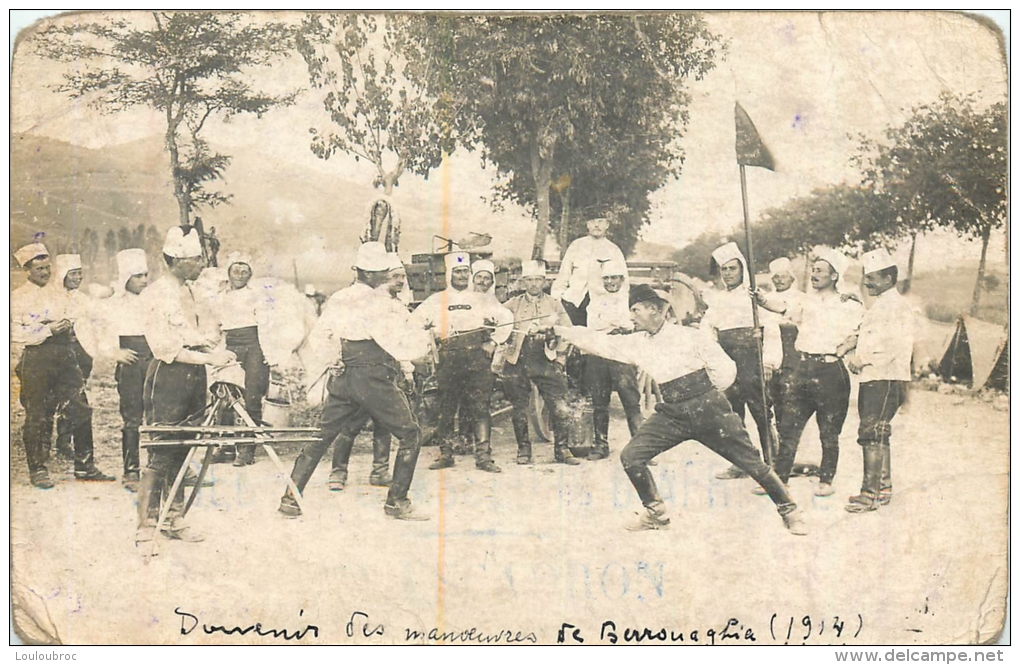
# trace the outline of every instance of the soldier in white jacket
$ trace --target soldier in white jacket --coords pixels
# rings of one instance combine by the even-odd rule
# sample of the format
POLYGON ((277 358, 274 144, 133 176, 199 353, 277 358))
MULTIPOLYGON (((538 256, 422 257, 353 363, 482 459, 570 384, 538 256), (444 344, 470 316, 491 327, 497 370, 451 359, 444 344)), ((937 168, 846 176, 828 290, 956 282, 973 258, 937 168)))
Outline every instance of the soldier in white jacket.
POLYGON ((851 497, 845 509, 852 513, 870 512, 891 501, 892 493, 890 454, 891 422, 907 398, 910 381, 915 325, 914 315, 908 303, 897 291, 898 267, 885 250, 876 250, 863 255, 864 276, 863 285, 874 301, 864 313, 855 352, 847 357, 849 369, 860 376, 858 407, 860 420, 858 440, 863 452, 863 476, 860 494, 851 497))

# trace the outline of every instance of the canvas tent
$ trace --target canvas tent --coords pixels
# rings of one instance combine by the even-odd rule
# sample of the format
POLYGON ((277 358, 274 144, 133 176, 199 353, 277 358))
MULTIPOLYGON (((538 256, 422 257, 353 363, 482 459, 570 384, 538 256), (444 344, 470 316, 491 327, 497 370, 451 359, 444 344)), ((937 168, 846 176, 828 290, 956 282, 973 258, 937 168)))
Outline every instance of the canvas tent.
POLYGON ((1008 328, 962 315, 957 321, 955 331, 950 337, 947 346, 939 364, 939 375, 946 381, 965 384, 976 390, 986 388, 1004 390, 1008 388, 1008 367, 1009 361, 1008 328))

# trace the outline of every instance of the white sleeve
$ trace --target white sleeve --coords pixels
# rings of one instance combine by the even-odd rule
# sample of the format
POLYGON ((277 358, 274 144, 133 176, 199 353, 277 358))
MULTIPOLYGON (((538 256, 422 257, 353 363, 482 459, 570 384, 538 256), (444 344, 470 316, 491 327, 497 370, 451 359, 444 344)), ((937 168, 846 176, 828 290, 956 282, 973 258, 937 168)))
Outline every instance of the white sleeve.
POLYGON ((573 271, 575 260, 574 256, 577 252, 577 241, 575 240, 568 248, 564 255, 557 275, 551 286, 550 295, 557 300, 561 300, 567 289, 569 288, 570 278, 573 271))

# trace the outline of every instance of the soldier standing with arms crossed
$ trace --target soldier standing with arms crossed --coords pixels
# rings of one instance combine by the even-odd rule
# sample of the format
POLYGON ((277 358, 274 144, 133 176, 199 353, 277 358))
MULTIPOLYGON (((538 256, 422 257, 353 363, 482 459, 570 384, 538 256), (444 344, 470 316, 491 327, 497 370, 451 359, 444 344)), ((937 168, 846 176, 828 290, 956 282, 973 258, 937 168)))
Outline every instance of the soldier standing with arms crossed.
POLYGON ((870 512, 890 503, 892 496, 890 441, 892 429, 891 422, 899 409, 906 401, 910 382, 915 322, 913 313, 908 303, 897 291, 898 267, 885 250, 875 250, 862 256, 864 274, 863 285, 868 294, 875 299, 863 314, 856 351, 847 358, 850 370, 860 376, 858 407, 860 419, 858 438, 863 454, 863 476, 860 494, 851 497, 845 509, 852 513, 870 512))
POLYGON ((11 292, 11 339, 14 344, 24 345, 24 353, 14 370, 21 383, 20 400, 26 412, 23 437, 31 482, 38 489, 50 489, 55 486, 49 475, 47 465, 49 461, 55 415, 58 410, 65 409, 71 425, 74 444, 74 478, 83 481, 114 481, 114 477, 106 475, 94 465, 92 411, 85 393, 85 382, 72 346, 70 317, 67 298, 55 289, 46 288, 52 273, 49 253, 43 244, 33 243, 15 251, 15 258, 26 272, 28 282, 11 292))

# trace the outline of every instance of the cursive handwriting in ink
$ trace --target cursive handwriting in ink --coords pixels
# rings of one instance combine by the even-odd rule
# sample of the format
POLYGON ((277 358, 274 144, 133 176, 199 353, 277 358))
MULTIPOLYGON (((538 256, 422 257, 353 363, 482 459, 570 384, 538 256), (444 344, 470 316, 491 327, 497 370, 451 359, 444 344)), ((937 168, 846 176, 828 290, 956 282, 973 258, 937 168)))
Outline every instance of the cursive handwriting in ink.
POLYGON ((381 624, 370 627, 368 623, 369 618, 368 614, 360 611, 355 611, 352 615, 346 626, 346 631, 347 637, 352 638, 355 636, 355 629, 357 625, 356 620, 359 616, 362 620, 361 632, 363 637, 368 638, 377 635, 384 635, 384 626, 381 624))
MULTIPOLYGON (((238 635, 243 636, 251 633, 265 637, 281 638, 288 641, 293 640, 300 640, 310 633, 315 637, 319 637, 319 627, 307 623, 304 628, 292 632, 286 629, 264 628, 260 622, 245 627, 235 626, 228 627, 220 625, 201 623, 197 615, 182 610, 178 607, 174 609, 175 614, 181 617, 180 635, 187 635, 194 631, 200 624, 203 632, 207 634, 221 633, 225 635, 238 635)), ((303 609, 298 614, 303 617, 303 609)))
MULTIPOLYGON (((758 642, 752 627, 746 627, 736 618, 730 618, 721 629, 710 627, 706 629, 695 629, 687 631, 664 627, 624 627, 621 631, 613 620, 607 620, 602 623, 598 637, 599 641, 611 644, 624 643, 661 642, 707 644, 712 645, 730 642, 758 642)), ((572 624, 563 621, 557 635, 557 643, 564 643, 569 639, 576 643, 583 643, 585 639, 580 628, 572 624)))

